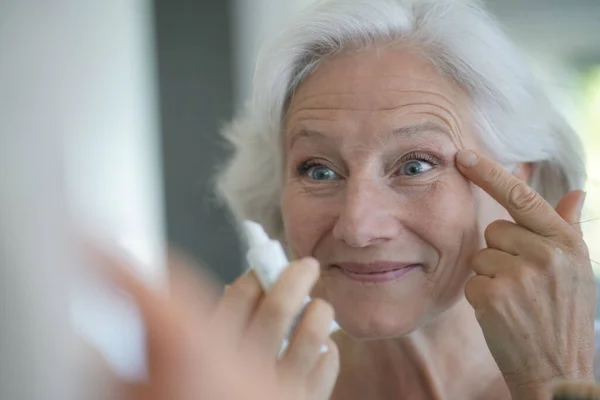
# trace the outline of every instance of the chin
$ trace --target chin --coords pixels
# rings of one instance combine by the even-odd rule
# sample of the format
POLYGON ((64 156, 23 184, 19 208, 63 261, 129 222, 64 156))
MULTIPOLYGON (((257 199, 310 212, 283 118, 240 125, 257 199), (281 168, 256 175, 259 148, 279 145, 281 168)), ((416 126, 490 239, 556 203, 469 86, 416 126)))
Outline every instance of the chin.
POLYGON ((411 333, 417 328, 413 325, 409 325, 403 326, 399 325, 393 326, 369 326, 367 327, 358 325, 339 323, 343 331, 352 338, 358 340, 381 340, 402 337, 411 333))
POLYGON ((424 324, 424 320, 422 310, 418 307, 413 307, 409 306, 403 307, 396 306, 392 307, 365 305, 349 303, 336 309, 336 320, 344 332, 355 339, 364 340, 371 340, 386 339, 400 337, 410 334, 424 324))

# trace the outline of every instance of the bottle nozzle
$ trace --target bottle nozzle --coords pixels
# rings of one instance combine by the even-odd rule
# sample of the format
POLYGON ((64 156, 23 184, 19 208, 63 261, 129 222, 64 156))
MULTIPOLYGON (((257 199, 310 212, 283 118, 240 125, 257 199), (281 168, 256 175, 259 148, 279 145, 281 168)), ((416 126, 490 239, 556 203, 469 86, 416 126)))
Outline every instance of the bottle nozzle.
POLYGON ((257 247, 269 241, 270 240, 268 236, 261 225, 257 223, 252 221, 247 220, 243 222, 244 228, 250 249, 251 248, 257 247))

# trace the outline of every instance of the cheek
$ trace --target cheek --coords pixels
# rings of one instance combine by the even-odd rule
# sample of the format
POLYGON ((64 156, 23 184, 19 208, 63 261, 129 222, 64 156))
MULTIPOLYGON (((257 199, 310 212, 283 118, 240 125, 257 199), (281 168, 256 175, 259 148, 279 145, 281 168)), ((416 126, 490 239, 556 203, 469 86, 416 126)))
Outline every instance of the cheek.
POLYGON ((427 246, 434 249, 436 256, 426 273, 422 295, 425 296, 424 302, 429 304, 429 312, 435 315, 457 301, 464 294, 464 285, 471 274, 468 262, 471 255, 480 248, 479 236, 477 222, 477 211, 471 187, 462 177, 457 176, 450 179, 443 179, 437 182, 419 207, 419 214, 412 219, 415 229, 421 229, 417 233, 427 244, 427 246))
MULTIPOLYGON (((466 223, 469 224, 475 220, 475 205, 472 191, 469 183, 457 173, 452 172, 447 174, 438 180, 431 186, 430 190, 418 199, 415 205, 428 223, 428 227, 431 229, 458 227, 466 223)), ((445 232, 446 235, 450 232, 445 232)))
POLYGON ((301 189, 292 184, 284 186, 281 203, 286 242, 293 258, 301 258, 307 256, 313 256, 313 252, 316 245, 326 232, 331 229, 335 221, 335 215, 336 207, 325 199, 308 195, 301 189))
POLYGON ((418 198, 412 199, 411 221, 414 231, 431 246, 435 249, 442 261, 454 264, 464 256, 465 244, 477 244, 477 212, 471 187, 458 173, 450 173, 434 183, 429 191, 418 198))

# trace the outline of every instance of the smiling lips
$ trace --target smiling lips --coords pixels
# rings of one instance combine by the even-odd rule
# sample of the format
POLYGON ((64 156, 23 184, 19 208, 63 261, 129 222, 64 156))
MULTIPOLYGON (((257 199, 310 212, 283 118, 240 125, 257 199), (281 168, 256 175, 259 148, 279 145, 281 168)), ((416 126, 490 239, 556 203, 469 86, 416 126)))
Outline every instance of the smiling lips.
POLYGON ((384 262, 376 262, 367 264, 355 263, 338 263, 333 265, 333 267, 339 268, 344 275, 353 280, 368 283, 380 283, 392 281, 400 278, 415 269, 421 267, 421 265, 417 263, 406 263, 384 262))

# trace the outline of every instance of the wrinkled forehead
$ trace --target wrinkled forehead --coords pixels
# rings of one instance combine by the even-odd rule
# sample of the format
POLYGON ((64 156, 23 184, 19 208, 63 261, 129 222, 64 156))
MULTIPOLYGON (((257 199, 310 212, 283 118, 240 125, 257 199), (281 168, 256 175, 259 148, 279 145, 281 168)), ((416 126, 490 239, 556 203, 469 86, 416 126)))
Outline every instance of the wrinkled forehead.
POLYGON ((393 107, 398 97, 406 97, 419 94, 437 96, 441 100, 461 107, 468 99, 465 91, 449 79, 445 77, 424 57, 417 50, 404 50, 385 47, 377 47, 369 49, 343 52, 328 58, 298 87, 289 104, 287 116, 306 107, 312 108, 333 106, 363 109, 383 109, 393 107))
POLYGON ((299 86, 290 102, 285 119, 286 140, 298 130, 307 129, 307 125, 322 124, 335 124, 343 129, 355 123, 364 123, 368 120, 370 125, 389 125, 381 129, 395 129, 398 123, 425 124, 438 123, 444 125, 456 135, 462 134, 466 126, 470 125, 469 98, 462 88, 444 76, 424 57, 415 51, 386 48, 373 48, 366 50, 340 53, 327 59, 299 86))

